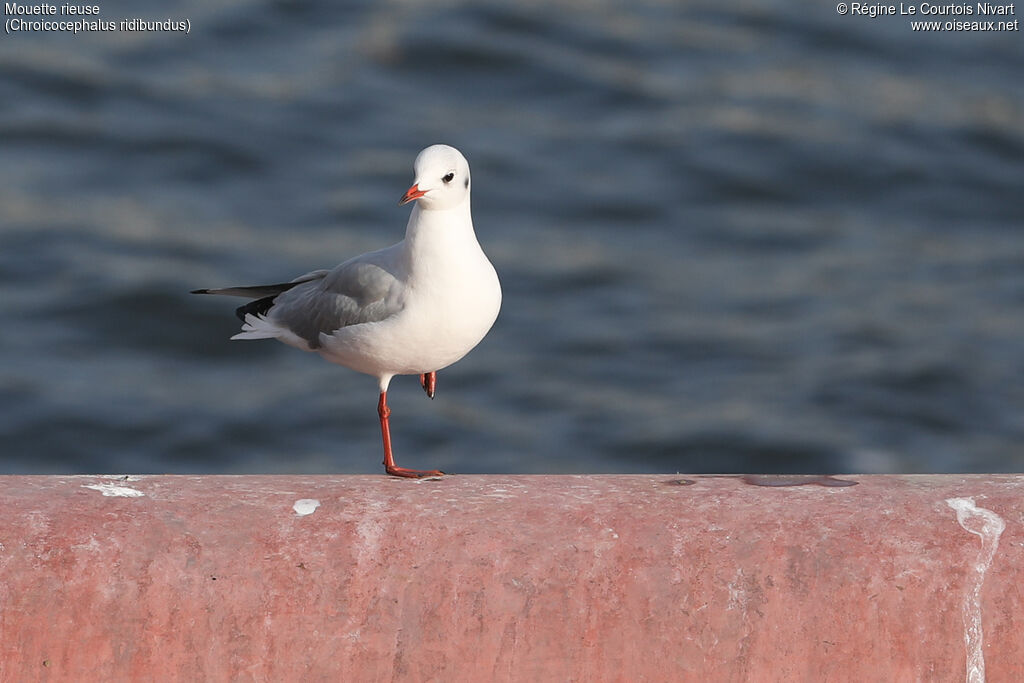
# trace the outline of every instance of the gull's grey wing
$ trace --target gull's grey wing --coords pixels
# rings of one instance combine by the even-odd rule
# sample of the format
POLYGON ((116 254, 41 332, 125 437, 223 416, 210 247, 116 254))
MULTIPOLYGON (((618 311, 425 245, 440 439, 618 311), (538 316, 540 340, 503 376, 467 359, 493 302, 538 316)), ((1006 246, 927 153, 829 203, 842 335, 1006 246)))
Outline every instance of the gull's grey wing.
POLYGON ((381 321, 400 311, 403 306, 397 294, 401 284, 393 273, 393 247, 366 254, 341 264, 318 279, 301 283, 275 296, 273 303, 264 313, 275 322, 284 326, 307 342, 312 349, 321 347, 320 336, 350 325, 381 321))

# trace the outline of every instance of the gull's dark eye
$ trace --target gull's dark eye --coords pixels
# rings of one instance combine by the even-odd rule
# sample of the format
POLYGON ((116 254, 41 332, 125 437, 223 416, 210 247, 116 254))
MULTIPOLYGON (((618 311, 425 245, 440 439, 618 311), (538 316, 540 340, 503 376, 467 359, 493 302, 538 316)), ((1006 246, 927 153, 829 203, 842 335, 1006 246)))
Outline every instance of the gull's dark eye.
POLYGON ((447 173, 442 179, 444 183, 448 183, 452 181, 454 177, 454 173, 452 172, 447 173))

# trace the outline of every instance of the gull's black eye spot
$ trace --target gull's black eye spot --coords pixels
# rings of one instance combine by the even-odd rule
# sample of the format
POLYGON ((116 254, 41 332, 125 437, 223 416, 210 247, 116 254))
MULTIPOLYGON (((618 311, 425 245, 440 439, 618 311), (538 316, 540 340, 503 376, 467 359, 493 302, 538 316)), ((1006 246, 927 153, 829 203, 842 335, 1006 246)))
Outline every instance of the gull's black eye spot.
POLYGON ((453 180, 454 176, 454 172, 449 172, 449 173, 445 175, 442 179, 445 184, 449 183, 453 180))

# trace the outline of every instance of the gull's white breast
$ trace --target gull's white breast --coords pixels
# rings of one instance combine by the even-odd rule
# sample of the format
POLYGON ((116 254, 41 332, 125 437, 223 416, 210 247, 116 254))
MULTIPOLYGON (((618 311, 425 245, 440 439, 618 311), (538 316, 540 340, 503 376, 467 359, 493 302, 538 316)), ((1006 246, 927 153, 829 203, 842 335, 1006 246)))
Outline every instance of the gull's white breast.
POLYGON ((321 337, 322 347, 318 350, 326 359, 364 373, 376 376, 423 373, 439 370, 459 360, 480 342, 496 320, 501 305, 501 290, 496 272, 474 238, 456 235, 459 239, 433 238, 426 244, 405 244, 412 264, 400 280, 394 292, 402 309, 384 320, 344 327, 321 337))

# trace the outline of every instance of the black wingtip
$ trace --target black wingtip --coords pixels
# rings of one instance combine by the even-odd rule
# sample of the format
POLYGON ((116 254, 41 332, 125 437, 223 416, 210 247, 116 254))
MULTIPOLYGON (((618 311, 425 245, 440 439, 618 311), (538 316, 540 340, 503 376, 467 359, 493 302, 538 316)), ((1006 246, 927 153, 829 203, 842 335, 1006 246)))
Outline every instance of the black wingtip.
POLYGON ((277 295, 275 295, 252 301, 235 309, 235 314, 242 322, 246 322, 246 314, 252 314, 258 316, 264 316, 272 306, 277 295))
POLYGON ((210 289, 197 289, 195 290, 191 290, 190 293, 193 294, 205 294, 209 293, 210 289))

